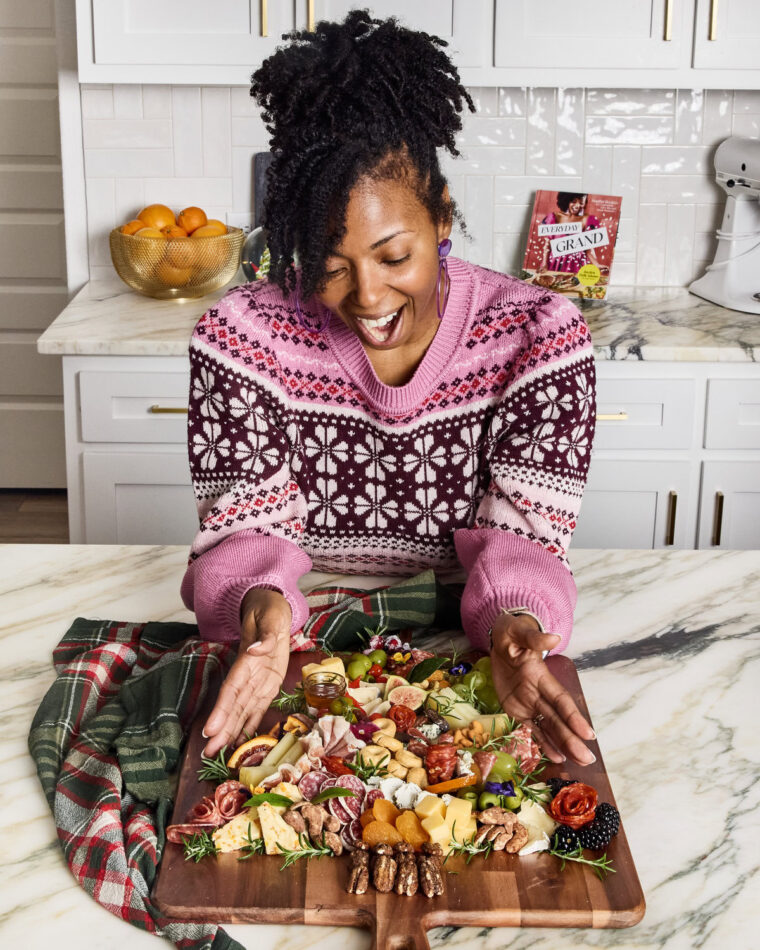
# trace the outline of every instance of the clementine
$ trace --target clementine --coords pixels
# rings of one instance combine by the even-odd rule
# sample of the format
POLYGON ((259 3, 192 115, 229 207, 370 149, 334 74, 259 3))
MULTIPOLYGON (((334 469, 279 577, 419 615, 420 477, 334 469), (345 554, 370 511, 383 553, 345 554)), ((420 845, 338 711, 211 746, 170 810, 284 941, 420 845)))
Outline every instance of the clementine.
POLYGON ((165 236, 170 239, 174 239, 182 237, 187 237, 187 232, 181 227, 175 224, 160 229, 165 236))
POLYGON ((197 256, 198 245, 193 245, 188 237, 184 239, 175 239, 170 241, 166 249, 165 258, 172 266, 181 268, 190 266, 194 263, 197 256))
POLYGON ((138 219, 133 219, 119 228, 120 232, 126 234, 130 235, 135 233, 146 226, 144 222, 138 219))
POLYGON ((218 229, 218 234, 227 234, 227 227, 220 220, 216 219, 208 219, 206 227, 214 227, 218 229))
POLYGON ((176 224, 174 213, 167 206, 160 204, 153 204, 146 207, 140 211, 137 217, 147 226, 159 229, 176 224))
POLYGON ((177 218, 177 224, 185 230, 188 234, 192 234, 196 229, 207 224, 207 217, 204 211, 200 208, 194 206, 190 206, 180 212, 177 218))
POLYGON ((192 277, 192 268, 183 268, 172 265, 168 260, 163 260, 157 267, 154 276, 168 287, 184 287, 192 277))
POLYGON ((194 230, 190 236, 191 238, 214 237, 221 236, 222 233, 226 233, 226 228, 224 232, 220 232, 216 226, 210 225, 204 225, 194 230))
POLYGON ((143 227, 142 229, 136 232, 136 236, 151 238, 159 238, 166 241, 166 236, 162 232, 162 231, 154 227, 143 227))

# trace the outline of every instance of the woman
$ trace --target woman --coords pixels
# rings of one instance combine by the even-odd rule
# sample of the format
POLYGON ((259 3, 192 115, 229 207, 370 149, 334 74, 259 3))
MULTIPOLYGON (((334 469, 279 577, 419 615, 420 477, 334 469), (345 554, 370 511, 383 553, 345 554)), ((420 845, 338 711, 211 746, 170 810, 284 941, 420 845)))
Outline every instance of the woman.
MULTIPOLYGON (((542 219, 542 224, 570 223, 574 224, 581 223, 583 232, 600 227, 600 221, 594 214, 584 214, 588 196, 584 194, 559 192, 556 199, 558 213, 551 212, 542 219)), ((545 238, 543 256, 539 274, 548 271, 559 271, 577 274, 581 267, 589 263, 598 266, 602 272, 609 272, 609 266, 600 264, 593 249, 589 249, 556 256, 551 253, 550 238, 545 238)), ((572 232, 565 234, 553 234, 552 239, 567 236, 572 232)))
POLYGON ((206 639, 240 641, 239 653, 204 729, 208 756, 254 730, 280 685, 288 663, 290 640, 308 615, 296 581, 310 570, 408 576, 432 567, 442 579, 464 567, 468 576, 461 604, 463 627, 474 644, 492 652, 495 685, 506 710, 524 719, 534 718, 538 740, 553 760, 593 761, 583 741, 594 737, 590 727, 546 668, 541 653, 564 647, 570 635, 576 590, 565 557, 584 486, 593 426, 593 360, 587 328, 577 310, 563 298, 448 256, 454 209, 435 151, 442 146, 454 154, 461 109, 472 102, 438 40, 354 10, 343 24, 322 23, 270 57, 254 75, 252 93, 263 108, 274 156, 264 214, 272 260, 269 280, 236 288, 200 319, 191 343, 190 458, 201 523, 181 590, 206 639))

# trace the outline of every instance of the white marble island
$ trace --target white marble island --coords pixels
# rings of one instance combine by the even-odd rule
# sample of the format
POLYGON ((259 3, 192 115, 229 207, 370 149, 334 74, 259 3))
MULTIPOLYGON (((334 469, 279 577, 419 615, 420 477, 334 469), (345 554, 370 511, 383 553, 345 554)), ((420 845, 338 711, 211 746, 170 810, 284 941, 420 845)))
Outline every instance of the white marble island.
MULTIPOLYGON (((647 915, 635 929, 615 931, 442 928, 429 932, 431 947, 542 950, 565 948, 620 947, 629 950, 748 950, 757 946, 758 806, 760 751, 757 723, 760 718, 760 551, 590 551, 570 552, 580 594, 575 629, 568 654, 577 665, 647 902, 647 915)), ((4 655, 2 705, 4 774, 0 834, 3 850, 0 925, 1 946, 71 950, 161 946, 156 939, 111 916, 79 889, 68 872, 56 840, 54 825, 25 742, 35 710, 53 679, 51 651, 76 616, 122 620, 192 620, 178 596, 187 553, 185 547, 0 546, 0 610, 4 655)), ((370 936, 358 930, 275 926, 229 926, 227 931, 249 949, 367 948, 370 936)), ((329 579, 326 574, 309 574, 301 585, 306 589, 329 579)), ((355 586, 377 586, 381 579, 357 580, 355 586)))

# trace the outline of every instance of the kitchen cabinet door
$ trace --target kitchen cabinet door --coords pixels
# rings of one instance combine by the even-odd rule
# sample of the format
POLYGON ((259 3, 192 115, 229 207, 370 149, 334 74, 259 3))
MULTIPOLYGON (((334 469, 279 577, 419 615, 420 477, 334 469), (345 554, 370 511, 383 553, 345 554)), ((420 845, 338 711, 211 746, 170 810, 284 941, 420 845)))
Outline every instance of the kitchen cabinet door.
POLYGON ((77 0, 77 18, 80 82, 101 82, 228 83, 247 84, 252 70, 282 42, 280 34, 296 28, 295 0, 217 0, 213 7, 204 0, 120 0, 77 0))
POLYGON ((672 545, 680 548, 693 546, 693 535, 686 516, 690 469, 689 462, 655 461, 635 461, 627 459, 605 459, 593 458, 589 477, 572 543, 572 548, 606 548, 651 549, 672 545))
MULTIPOLYGON (((633 3, 614 0, 576 0, 571 5, 564 0, 496 0, 494 66, 498 68, 592 69, 676 68, 688 60, 692 34, 684 27, 691 21, 686 9, 693 0, 637 0, 633 3)), ((569 85, 559 77, 558 85, 569 85)), ((553 80, 544 84, 555 85, 553 80)))
POLYGON ((695 69, 760 69, 760 4, 755 0, 697 0, 693 63, 695 69))
POLYGON ((133 544, 190 544, 198 528, 198 519, 186 452, 126 452, 84 452, 82 459, 85 534, 84 543, 133 544))
POLYGON ((703 471, 698 542, 698 548, 760 549, 760 461, 712 461, 703 463, 703 471))
POLYGON ((399 4, 397 0, 374 0, 370 3, 358 3, 354 0, 314 0, 315 20, 325 19, 336 21, 342 20, 350 10, 356 8, 369 9, 371 15, 380 19, 395 15, 407 27, 437 36, 449 43, 451 52, 458 68, 476 68, 490 66, 493 31, 493 0, 415 0, 411 3, 399 4))

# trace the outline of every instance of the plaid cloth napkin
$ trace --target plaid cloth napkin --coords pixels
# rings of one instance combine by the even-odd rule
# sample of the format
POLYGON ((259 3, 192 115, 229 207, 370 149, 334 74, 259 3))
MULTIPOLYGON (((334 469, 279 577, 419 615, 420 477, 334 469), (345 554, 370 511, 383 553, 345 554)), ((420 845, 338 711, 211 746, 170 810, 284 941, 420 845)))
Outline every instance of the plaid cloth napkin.
MULTIPOLYGON (((150 894, 164 846, 182 743, 208 692, 217 690, 235 656, 236 646, 199 640, 197 626, 184 623, 134 623, 80 619, 76 620, 53 653, 57 677, 37 711, 29 735, 29 748, 56 823, 59 840, 69 867, 80 885, 111 913, 189 950, 243 950, 217 925, 185 923, 168 919, 153 905, 150 894)), ((345 586, 319 588, 306 595, 310 613, 305 626, 294 636, 293 649, 323 648, 343 650, 365 645, 356 635, 363 630, 399 631, 405 641, 431 630, 460 628, 459 594, 439 584, 432 569, 394 585, 370 592, 345 586)))

